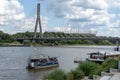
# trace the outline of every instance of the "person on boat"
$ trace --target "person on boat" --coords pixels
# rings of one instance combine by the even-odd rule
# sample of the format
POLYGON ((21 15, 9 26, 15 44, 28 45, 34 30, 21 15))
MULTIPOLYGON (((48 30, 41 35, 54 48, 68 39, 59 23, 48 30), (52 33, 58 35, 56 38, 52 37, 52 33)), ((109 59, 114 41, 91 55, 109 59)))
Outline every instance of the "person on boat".
POLYGON ((104 54, 104 61, 106 58, 106 51, 104 54))
POLYGON ((93 59, 96 59, 96 55, 93 54, 92 57, 93 55, 93 59))
POLYGON ((32 62, 31 65, 31 67, 35 67, 34 62, 32 62))

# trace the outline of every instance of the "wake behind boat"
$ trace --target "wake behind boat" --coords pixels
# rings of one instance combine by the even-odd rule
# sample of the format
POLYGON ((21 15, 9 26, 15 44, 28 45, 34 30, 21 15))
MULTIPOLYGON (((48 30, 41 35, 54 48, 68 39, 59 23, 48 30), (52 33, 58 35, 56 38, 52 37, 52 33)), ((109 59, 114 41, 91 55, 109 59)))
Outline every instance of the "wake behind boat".
POLYGON ((36 55, 38 56, 33 56, 28 58, 28 62, 27 69, 41 69, 46 68, 59 66, 59 65, 58 61, 56 57, 52 57, 43 55, 36 55))

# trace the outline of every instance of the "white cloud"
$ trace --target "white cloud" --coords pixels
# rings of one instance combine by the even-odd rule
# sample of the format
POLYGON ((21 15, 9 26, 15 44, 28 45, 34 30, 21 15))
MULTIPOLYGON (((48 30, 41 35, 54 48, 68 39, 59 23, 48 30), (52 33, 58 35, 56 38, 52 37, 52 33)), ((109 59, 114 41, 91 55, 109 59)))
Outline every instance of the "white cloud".
POLYGON ((107 3, 103 0, 73 0, 75 6, 80 6, 81 8, 81 6, 86 9, 86 8, 95 9, 102 10, 108 8, 108 7, 107 3))
MULTIPOLYGON (((10 25, 14 27, 12 27, 13 32, 10 31, 9 33, 23 32, 30 31, 30 32, 34 32, 36 19, 30 18, 26 18, 22 20, 19 20, 19 22, 15 22, 14 20, 13 24, 16 26, 10 25)), ((48 18, 44 16, 41 16, 41 24, 43 32, 46 32, 44 31, 48 30, 48 18)), ((39 27, 39 23, 38 25, 37 29, 38 33, 40 31, 39 27)))
MULTIPOLYGON (((54 27, 50 29, 48 29, 48 23, 49 19, 46 17, 41 17, 41 19, 43 31, 53 29, 57 31, 63 31, 70 32, 71 30, 74 32, 80 32, 87 31, 96 32, 97 30, 98 35, 116 36, 120 36, 120 35, 117 34, 120 34, 119 27, 120 29, 120 0, 46 0, 47 4, 47 10, 50 12, 54 13, 55 17, 58 18, 68 20, 67 24, 68 23, 69 24, 66 28, 65 26, 59 27, 52 26, 54 27)), ((2 30, 9 33, 19 32, 28 31, 34 31, 35 19, 30 19, 26 18, 26 16, 24 12, 24 8, 23 7, 18 0, 0 0, 0 30, 2 30)), ((53 24, 55 23, 50 23, 53 24)), ((51 18, 50 20, 52 20, 51 18)))
POLYGON ((8 32, 12 32, 13 29, 11 29, 16 27, 12 27, 17 25, 11 23, 15 22, 14 23, 25 18, 25 13, 23 11, 23 6, 17 1, 19 0, 0 0, 0 26, 3 31, 8 32), (8 26, 8 30, 7 28, 8 26))
MULTIPOLYGON (((120 10, 120 0, 49 0, 48 3, 49 11, 52 11, 58 19, 59 18, 68 19, 68 23, 71 25, 72 29, 75 29, 76 28, 80 30, 86 31, 86 30, 90 31, 91 29, 98 32, 98 35, 109 36, 119 36, 117 34, 118 34, 120 34, 119 30, 118 28, 112 29, 111 28, 115 27, 119 27, 120 23, 120 17, 119 19, 120 11, 118 11, 118 9, 120 10), (112 34, 113 31, 119 32, 116 34, 117 33, 112 34)), ((61 29, 59 28, 57 27, 57 29, 61 29)))
MULTIPOLYGON (((33 32, 35 27, 35 23, 36 19, 30 18, 26 18, 26 16, 24 12, 24 8, 23 7, 18 0, 0 0, 0 30, 3 30, 5 32, 13 34, 13 33, 20 32, 31 31, 33 32)), ((43 16, 41 18, 41 22, 43 30, 44 31, 48 29, 47 26, 48 22, 48 18, 43 16)))
POLYGON ((107 0, 105 1, 109 4, 109 8, 120 8, 120 0, 107 0))
MULTIPOLYGON (((84 22, 85 24, 85 21, 87 25, 88 24, 94 23, 95 25, 99 23, 103 24, 101 23, 107 24, 104 22, 108 22, 109 20, 109 15, 107 14, 107 10, 105 10, 109 7, 108 6, 104 0, 73 0, 61 1, 61 2, 56 0, 52 0, 50 1, 54 1, 54 5, 52 9, 56 16, 56 17, 67 18, 71 23, 71 21, 74 22, 82 23, 84 22), (97 21, 99 22, 96 22, 97 21)), ((51 4, 50 2, 49 5, 51 4)))

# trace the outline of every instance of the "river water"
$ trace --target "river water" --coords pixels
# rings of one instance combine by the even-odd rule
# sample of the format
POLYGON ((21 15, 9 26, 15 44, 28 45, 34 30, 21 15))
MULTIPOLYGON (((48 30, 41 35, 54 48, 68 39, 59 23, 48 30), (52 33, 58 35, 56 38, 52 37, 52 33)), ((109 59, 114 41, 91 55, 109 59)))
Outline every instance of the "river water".
POLYGON ((116 48, 112 46, 65 46, 61 47, 0 47, 0 80, 42 80, 42 77, 52 70, 54 69, 41 70, 31 71, 29 71, 25 68, 27 64, 27 59, 28 57, 33 55, 44 54, 46 55, 58 57, 59 62, 60 64, 58 68, 62 69, 66 71, 70 71, 72 69, 76 68, 78 64, 76 64, 73 62, 76 57, 78 57, 82 60, 86 60, 84 59, 88 56, 86 54, 90 52, 103 51, 110 51, 108 52, 115 50, 112 48, 116 48))

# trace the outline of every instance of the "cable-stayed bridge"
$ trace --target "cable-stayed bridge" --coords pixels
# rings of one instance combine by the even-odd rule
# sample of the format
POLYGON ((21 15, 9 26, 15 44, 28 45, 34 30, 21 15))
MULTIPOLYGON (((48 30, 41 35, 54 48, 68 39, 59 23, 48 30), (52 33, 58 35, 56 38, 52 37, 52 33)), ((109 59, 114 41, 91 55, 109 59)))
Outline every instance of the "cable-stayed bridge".
MULTIPOLYGON (((81 37, 44 37, 43 34, 41 22, 40 15, 40 3, 38 3, 37 6, 37 16, 35 24, 34 35, 33 37, 29 38, 19 38, 15 39, 18 41, 29 40, 34 41, 32 40, 37 41, 35 40, 39 41, 38 40, 44 41, 42 40, 54 40, 52 41, 59 40, 97 40, 95 41, 104 40, 116 41, 117 48, 119 51, 119 44, 120 38, 109 38, 105 37, 107 38, 92 37, 83 37, 85 38, 81 37), (37 29, 39 26, 40 34, 39 32, 40 36, 38 38, 37 36, 37 29)), ((71 33, 72 34, 73 34, 73 32, 71 33)), ((69 33, 69 34, 70 34, 70 33, 69 33)))

